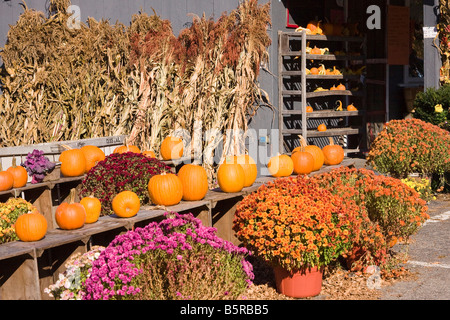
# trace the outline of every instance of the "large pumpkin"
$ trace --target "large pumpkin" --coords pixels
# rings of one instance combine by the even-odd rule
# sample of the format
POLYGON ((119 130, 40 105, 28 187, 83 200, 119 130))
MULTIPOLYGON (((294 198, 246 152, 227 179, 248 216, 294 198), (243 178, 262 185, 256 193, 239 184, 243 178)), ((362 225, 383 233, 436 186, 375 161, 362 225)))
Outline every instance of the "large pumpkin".
POLYGON ((180 169, 177 174, 183 186, 183 195, 182 199, 188 201, 195 201, 203 199, 208 191, 209 190, 207 172, 202 166, 194 164, 184 164, 180 169))
POLYGON ((150 199, 153 204, 166 206, 170 206, 178 204, 182 200, 183 194, 183 185, 179 177, 172 173, 167 173, 163 172, 163 173, 152 176, 149 181, 148 186, 148 190, 150 199))
POLYGON ((62 175, 66 177, 72 177, 79 176, 83 175, 86 171, 86 159, 84 153, 79 149, 70 149, 62 151, 59 157, 61 164, 60 170, 62 175))
POLYGON ((127 218, 132 217, 136 215, 140 209, 140 200, 136 193, 128 190, 126 190, 119 193, 113 198, 112 203, 112 209, 116 215, 122 218, 127 218))
POLYGON ((162 141, 160 149, 160 153, 163 160, 175 160, 181 158, 183 154, 183 140, 177 137, 169 136, 162 141))
POLYGON ((28 174, 26 169, 22 166, 17 166, 16 164, 16 160, 15 156, 12 160, 12 166, 7 169, 6 171, 10 173, 13 177, 13 188, 19 188, 25 186, 27 182, 28 178, 28 174))
POLYGON ((329 145, 324 146, 322 149, 324 156, 324 164, 329 165, 335 165, 339 164, 343 161, 345 154, 343 148, 339 145, 335 145, 332 137, 329 137, 329 145))
POLYGON ((248 187, 252 185, 255 181, 257 177, 257 167, 256 163, 253 158, 249 155, 248 154, 244 154, 236 157, 238 158, 236 158, 238 164, 239 164, 243 167, 244 171, 245 178, 244 179, 244 187, 248 187))
MULTIPOLYGON (((323 152, 321 148, 315 145, 307 145, 306 138, 305 140, 303 136, 299 135, 300 141, 300 146, 305 145, 304 148, 305 151, 311 153, 314 159, 314 164, 313 171, 317 171, 323 166, 324 162, 324 157, 323 152)), ((293 150, 293 152, 298 151, 299 151, 301 147, 298 147, 293 150)))
POLYGON ((293 173, 294 169, 294 166, 293 161, 290 156, 285 154, 281 154, 281 155, 274 156, 269 160, 268 167, 269 172, 272 176, 277 177, 284 177, 289 176, 293 173))
POLYGON ((56 222, 61 229, 66 230, 71 230, 81 228, 85 224, 86 218, 86 211, 83 205, 79 203, 74 202, 75 194, 75 189, 71 189, 70 194, 70 198, 69 202, 65 202, 59 205, 56 209, 55 214, 55 218, 56 222))
POLYGON ((38 241, 42 239, 46 235, 47 231, 47 220, 43 215, 36 211, 31 211, 33 212, 23 214, 18 217, 14 225, 16 234, 20 240, 25 242, 38 241))
POLYGON ((221 163, 217 171, 217 181, 220 188, 223 192, 230 193, 240 192, 244 187, 245 179, 245 175, 243 167, 237 163, 236 158, 230 161, 230 157, 229 157, 222 163, 221 163))
POLYGON ((105 160, 105 153, 99 147, 91 145, 87 145, 80 148, 80 149, 84 154, 86 161, 86 166, 85 171, 86 173, 99 162, 105 160))
POLYGON ((13 176, 10 172, 2 170, 1 163, 0 166, 0 191, 2 191, 9 190, 13 188, 14 181, 14 177, 13 176))
POLYGON ((312 172, 314 167, 314 159, 311 153, 304 151, 305 145, 302 145, 299 151, 296 151, 291 154, 291 158, 293 162, 294 168, 294 173, 297 174, 308 174, 312 172))
POLYGON ((101 203, 99 199, 93 196, 88 196, 86 197, 85 197, 80 200, 80 204, 85 208, 86 214, 86 219, 85 223, 88 224, 96 222, 99 218, 101 211, 101 203))

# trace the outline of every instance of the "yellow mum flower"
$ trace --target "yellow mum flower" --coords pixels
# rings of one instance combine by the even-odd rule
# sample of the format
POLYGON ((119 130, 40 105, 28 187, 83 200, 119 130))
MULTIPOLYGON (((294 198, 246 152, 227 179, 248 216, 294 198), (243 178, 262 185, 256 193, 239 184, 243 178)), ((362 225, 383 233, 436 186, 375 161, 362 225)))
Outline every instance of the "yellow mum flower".
POLYGON ((438 113, 439 113, 443 112, 443 108, 441 104, 436 104, 434 108, 435 108, 435 112, 438 113))

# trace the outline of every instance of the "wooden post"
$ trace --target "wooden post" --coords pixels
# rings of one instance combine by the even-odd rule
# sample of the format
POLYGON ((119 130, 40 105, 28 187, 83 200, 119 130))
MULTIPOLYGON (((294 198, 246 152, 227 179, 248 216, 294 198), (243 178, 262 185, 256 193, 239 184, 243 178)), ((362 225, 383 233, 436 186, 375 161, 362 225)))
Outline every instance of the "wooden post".
MULTIPOLYGON (((438 48, 435 47, 439 44, 439 38, 435 39, 432 33, 424 32, 424 91, 428 88, 439 88, 440 84, 440 77, 441 59, 438 48), (428 37, 427 34, 431 34, 428 37)), ((427 27, 430 30, 435 28, 439 21, 439 0, 424 0, 423 3, 424 31, 427 27)))

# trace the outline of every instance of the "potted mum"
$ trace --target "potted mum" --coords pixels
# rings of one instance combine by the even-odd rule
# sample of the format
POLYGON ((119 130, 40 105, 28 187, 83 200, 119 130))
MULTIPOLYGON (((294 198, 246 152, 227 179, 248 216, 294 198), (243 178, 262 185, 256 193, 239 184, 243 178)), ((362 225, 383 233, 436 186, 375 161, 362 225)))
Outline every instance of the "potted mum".
POLYGON ((355 204, 331 193, 306 176, 280 178, 261 186, 258 190, 245 197, 238 205, 233 223, 233 228, 239 240, 252 252, 273 266, 278 291, 288 296, 300 298, 318 295, 321 290, 323 268, 340 255, 350 249, 358 229, 358 208, 355 204))

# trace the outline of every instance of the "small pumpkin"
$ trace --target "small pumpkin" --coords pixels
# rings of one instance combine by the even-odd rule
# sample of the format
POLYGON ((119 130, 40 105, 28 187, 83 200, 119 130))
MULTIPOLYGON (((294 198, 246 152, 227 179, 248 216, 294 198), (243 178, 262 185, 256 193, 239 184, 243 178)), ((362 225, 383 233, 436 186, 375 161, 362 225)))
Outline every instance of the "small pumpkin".
POLYGON ((329 90, 333 91, 334 90, 338 90, 336 86, 334 84, 332 87, 331 86, 329 90))
POLYGON ((85 171, 86 173, 99 162, 105 160, 105 152, 98 147, 93 145, 87 145, 80 148, 80 149, 84 154, 86 161, 86 166, 85 171))
POLYGON ((345 84, 344 86, 341 82, 336 88, 338 89, 336 90, 346 90, 345 84))
MULTIPOLYGON (((313 171, 317 171, 323 166, 324 162, 324 157, 323 152, 321 148, 315 145, 308 145, 305 138, 301 135, 299 135, 300 142, 300 146, 305 144, 304 150, 312 155, 314 159, 314 164, 313 171)), ((300 151, 300 147, 296 147, 292 152, 300 151)))
POLYGON ((132 217, 136 215, 140 209, 140 200, 136 193, 132 191, 126 190, 121 192, 114 196, 111 204, 113 212, 120 218, 127 218, 132 217))
POLYGON ((60 170, 62 175, 66 177, 71 177, 80 176, 84 174, 86 170, 86 159, 84 153, 79 149, 73 149, 65 145, 66 150, 62 151, 59 157, 61 164, 60 170))
POLYGON ((315 47, 311 49, 310 53, 313 54, 318 54, 318 55, 322 54, 322 52, 319 47, 318 49, 315 45, 315 47))
POLYGON ((6 170, 4 172, 0 163, 0 191, 4 191, 12 189, 14 184, 14 178, 12 174, 6 170))
POLYGON ((339 164, 343 161, 344 157, 344 152, 343 148, 339 145, 335 145, 332 137, 329 137, 329 145, 324 146, 322 149, 324 156, 324 164, 329 165, 335 165, 339 164))
POLYGON ((244 179, 244 187, 248 187, 252 185, 255 181, 257 177, 257 172, 258 174, 256 162, 254 160, 251 156, 247 154, 244 154, 237 157, 237 163, 239 164, 243 167, 245 176, 244 179))
POLYGON ((306 112, 313 112, 313 108, 312 107, 308 105, 307 107, 306 105, 306 112))
POLYGON ((6 171, 8 171, 13 177, 13 188, 19 188, 25 186, 27 182, 28 178, 28 174, 26 169, 22 166, 17 166, 15 157, 13 157, 12 162, 12 166, 7 169, 6 171))
POLYGON ((93 196, 89 196, 85 197, 80 200, 80 204, 85 208, 86 214, 86 219, 85 223, 88 224, 98 221, 101 211, 101 207, 102 209, 101 203, 99 199, 93 196))
POLYGON ((15 231, 16 234, 21 241, 27 242, 38 241, 42 239, 46 235, 48 226, 46 218, 41 214, 35 210, 31 212, 20 215, 17 219, 14 225, 15 231))
POLYGON ((226 159, 219 167, 217 171, 217 181, 221 190, 227 193, 231 193, 240 192, 244 188, 245 178, 245 173, 243 167, 239 164, 238 164, 236 160, 232 161, 226 159))
POLYGON ((294 152, 291 154, 291 158, 293 162, 294 170, 292 171, 296 174, 308 174, 312 172, 314 167, 314 159, 311 153, 305 151, 306 143, 305 139, 301 140, 301 145, 298 150, 294 152))
POLYGON ((86 218, 86 211, 83 205, 74 201, 76 191, 73 187, 70 192, 69 198, 69 202, 65 202, 60 204, 56 209, 55 214, 55 219, 57 224, 61 229, 66 230, 72 230, 80 228, 85 224, 86 218))
POLYGON ((170 206, 178 204, 182 200, 183 194, 183 185, 180 179, 176 174, 163 172, 160 174, 158 174, 151 177, 148 184, 148 190, 150 199, 153 204, 157 205, 170 206))
POLYGON ((316 34, 320 35, 324 32, 323 31, 320 27, 320 21, 311 21, 307 24, 306 28, 310 30, 311 32, 311 34, 316 34))
POLYGON ((312 67, 310 70, 310 74, 314 75, 318 75, 319 73, 319 69, 316 67, 312 67))
POLYGON ((317 130, 321 132, 325 132, 327 129, 326 125, 323 123, 321 123, 317 128, 317 130))
POLYGON ((270 158, 268 165, 268 169, 270 174, 275 177, 284 177, 289 176, 293 173, 294 169, 294 164, 292 159, 289 155, 283 154, 275 156, 274 156, 270 158))
POLYGON ((182 199, 188 201, 196 201, 200 200, 204 198, 209 189, 207 173, 205 169, 201 166, 196 164, 184 164, 180 169, 177 174, 183 186, 183 194, 182 199))
POLYGON ((347 106, 347 111, 357 111, 358 110, 353 104, 353 103, 347 106))
POLYGON ((181 158, 183 154, 184 149, 183 148, 183 143, 182 139, 178 137, 168 136, 161 142, 160 153, 163 160, 175 160, 181 158))

